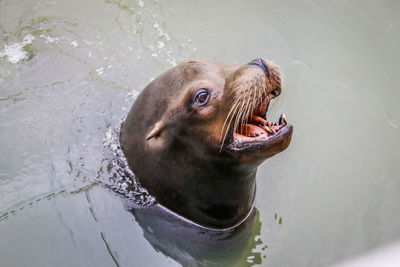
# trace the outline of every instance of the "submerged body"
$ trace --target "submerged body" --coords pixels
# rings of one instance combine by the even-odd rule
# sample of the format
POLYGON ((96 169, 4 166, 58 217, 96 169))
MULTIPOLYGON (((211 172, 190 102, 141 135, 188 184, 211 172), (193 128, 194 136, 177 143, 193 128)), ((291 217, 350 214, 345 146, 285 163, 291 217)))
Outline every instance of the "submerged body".
POLYGON ((252 209, 255 196, 255 177, 258 165, 266 159, 284 150, 290 143, 293 128, 282 114, 278 123, 269 123, 266 118, 269 101, 279 95, 281 91, 280 73, 274 64, 263 59, 258 59, 244 65, 216 63, 197 60, 185 61, 155 79, 141 92, 121 127, 121 145, 129 165, 142 185, 165 207, 200 225, 215 228, 228 228, 236 225, 245 219, 252 209))

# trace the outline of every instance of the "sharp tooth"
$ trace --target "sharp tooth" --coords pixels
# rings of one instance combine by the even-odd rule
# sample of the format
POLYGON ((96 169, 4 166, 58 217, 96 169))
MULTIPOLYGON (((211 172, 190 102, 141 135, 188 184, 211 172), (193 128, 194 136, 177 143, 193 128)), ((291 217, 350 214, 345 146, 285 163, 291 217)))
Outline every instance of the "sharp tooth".
POLYGON ((262 127, 269 133, 272 134, 274 134, 272 130, 267 126, 262 127))
POLYGON ((281 118, 284 124, 286 125, 287 123, 286 117, 284 113, 282 113, 281 116, 281 118))

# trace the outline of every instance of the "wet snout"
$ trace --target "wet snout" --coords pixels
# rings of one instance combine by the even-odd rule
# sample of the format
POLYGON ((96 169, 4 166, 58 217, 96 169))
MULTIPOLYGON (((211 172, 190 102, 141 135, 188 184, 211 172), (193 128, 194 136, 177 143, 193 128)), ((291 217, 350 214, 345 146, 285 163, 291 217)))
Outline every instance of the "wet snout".
POLYGON ((264 62, 262 58, 257 58, 259 59, 255 59, 248 63, 247 65, 252 65, 260 67, 264 72, 269 79, 270 75, 270 72, 269 72, 267 64, 264 62))
POLYGON ((249 67, 254 68, 252 67, 257 68, 263 71, 265 75, 268 94, 268 99, 271 99, 277 97, 281 92, 281 82, 279 69, 277 65, 270 61, 266 60, 262 58, 257 58, 246 64, 249 67))

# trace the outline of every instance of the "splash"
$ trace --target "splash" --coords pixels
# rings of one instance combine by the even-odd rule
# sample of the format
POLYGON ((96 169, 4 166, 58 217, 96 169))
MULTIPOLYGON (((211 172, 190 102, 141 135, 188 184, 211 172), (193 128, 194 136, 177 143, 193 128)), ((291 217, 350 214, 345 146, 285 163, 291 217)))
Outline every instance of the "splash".
POLYGON ((129 167, 126 159, 120 146, 119 137, 120 128, 112 129, 107 131, 105 136, 103 139, 103 143, 110 155, 106 157, 109 161, 107 172, 111 175, 107 181, 104 181, 105 185, 117 193, 122 195, 136 204, 147 207, 156 204, 156 201, 154 197, 150 195, 146 189, 142 187, 132 171, 129 167))
POLYGON ((4 49, 0 52, 0 58, 4 58, 5 56, 9 62, 14 64, 29 57, 28 47, 29 49, 29 47, 35 39, 35 37, 30 34, 28 34, 23 38, 22 42, 16 43, 9 45, 5 45, 4 49))

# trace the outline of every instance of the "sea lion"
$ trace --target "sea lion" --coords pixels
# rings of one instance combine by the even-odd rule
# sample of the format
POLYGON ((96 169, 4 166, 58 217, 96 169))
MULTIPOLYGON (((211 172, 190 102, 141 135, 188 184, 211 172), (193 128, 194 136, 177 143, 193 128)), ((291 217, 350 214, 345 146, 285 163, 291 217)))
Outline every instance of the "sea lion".
POLYGON ((252 209, 255 196, 255 177, 258 165, 268 158, 286 149, 291 140, 293 128, 282 113, 278 123, 271 123, 265 118, 270 100, 281 94, 281 81, 279 69, 274 63, 260 58, 245 64, 229 64, 196 60, 184 61, 152 81, 138 96, 121 127, 120 138, 121 147, 130 167, 141 184, 160 204, 191 221, 205 227, 220 229, 232 228, 244 221, 252 209))

